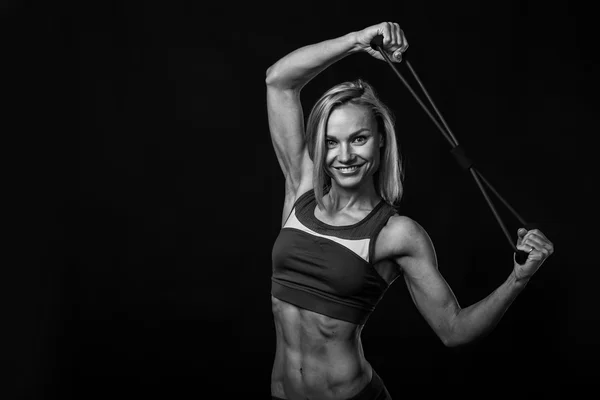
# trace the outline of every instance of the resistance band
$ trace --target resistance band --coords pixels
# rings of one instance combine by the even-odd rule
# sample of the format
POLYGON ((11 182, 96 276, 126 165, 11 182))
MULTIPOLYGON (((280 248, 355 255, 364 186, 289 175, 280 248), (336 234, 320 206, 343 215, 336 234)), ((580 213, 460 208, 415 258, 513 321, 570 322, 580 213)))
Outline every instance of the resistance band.
POLYGON ((495 196, 504 204, 526 229, 530 229, 531 225, 526 222, 491 185, 475 167, 474 162, 466 156, 464 148, 460 145, 450 129, 413 68, 409 62, 405 60, 406 65, 412 74, 443 125, 440 124, 407 82, 397 69, 387 54, 383 49, 383 35, 377 35, 372 40, 370 44, 373 49, 380 52, 383 57, 416 100, 421 106, 452 147, 451 153, 454 157, 462 169, 469 170, 506 237, 511 247, 516 252, 515 259, 521 265, 525 262, 528 256, 527 252, 517 249, 508 231, 486 191, 483 185, 484 182, 495 196))

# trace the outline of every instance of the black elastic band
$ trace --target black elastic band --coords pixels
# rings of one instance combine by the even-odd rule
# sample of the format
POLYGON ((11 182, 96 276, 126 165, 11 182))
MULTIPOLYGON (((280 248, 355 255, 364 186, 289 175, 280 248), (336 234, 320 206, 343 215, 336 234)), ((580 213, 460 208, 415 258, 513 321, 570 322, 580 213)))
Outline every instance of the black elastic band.
POLYGON ((463 146, 459 145, 454 147, 451 151, 451 153, 454 157, 462 169, 468 170, 469 169, 474 165, 474 163, 471 159, 467 157, 463 146))
POLYGON ((470 171, 475 181, 509 242, 510 246, 517 254, 517 260, 521 265, 526 258, 523 251, 518 250, 493 204, 486 192, 483 183, 494 193, 519 221, 526 229, 529 225, 499 194, 474 166, 474 162, 467 156, 463 147, 459 144, 439 111, 412 67, 408 61, 405 62, 407 66, 442 123, 444 127, 437 121, 430 111, 393 64, 389 57, 383 49, 383 38, 379 35, 374 38, 371 43, 372 48, 378 50, 384 59, 393 70, 406 87, 450 144, 452 146, 451 153, 462 168, 470 171))

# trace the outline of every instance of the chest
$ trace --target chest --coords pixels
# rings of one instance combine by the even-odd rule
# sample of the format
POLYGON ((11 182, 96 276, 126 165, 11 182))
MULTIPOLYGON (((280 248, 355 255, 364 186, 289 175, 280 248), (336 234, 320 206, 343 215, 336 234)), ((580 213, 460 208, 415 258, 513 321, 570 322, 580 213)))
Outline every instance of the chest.
POLYGON ((387 287, 399 276, 399 270, 395 262, 387 256, 385 243, 377 236, 365 236, 353 237, 342 229, 340 231, 319 229, 319 226, 305 226, 293 213, 286 223, 275 243, 273 250, 273 265, 282 267, 291 275, 305 278, 326 288, 334 288, 337 293, 346 295, 363 291, 366 287, 380 290, 383 281, 387 287))
MULTIPOLYGON (((397 263, 393 260, 391 248, 389 243, 390 237, 388 230, 385 225, 379 233, 379 234, 370 238, 373 247, 371 252, 369 261, 371 266, 384 281, 389 285, 402 273, 397 263)), ((351 213, 341 212, 332 215, 316 207, 313 212, 314 218, 325 225, 338 227, 351 226, 360 222, 369 216, 370 211, 359 211, 351 213)))

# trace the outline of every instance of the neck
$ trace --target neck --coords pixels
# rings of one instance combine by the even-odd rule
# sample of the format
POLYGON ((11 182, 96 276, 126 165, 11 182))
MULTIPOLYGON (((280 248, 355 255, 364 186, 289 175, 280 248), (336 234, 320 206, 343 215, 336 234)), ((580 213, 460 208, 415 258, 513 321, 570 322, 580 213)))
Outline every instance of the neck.
POLYGON ((326 199, 325 204, 331 213, 344 209, 373 209, 381 199, 376 190, 372 180, 370 182, 366 182, 358 187, 350 189, 341 187, 332 180, 332 186, 329 191, 325 196, 326 199))

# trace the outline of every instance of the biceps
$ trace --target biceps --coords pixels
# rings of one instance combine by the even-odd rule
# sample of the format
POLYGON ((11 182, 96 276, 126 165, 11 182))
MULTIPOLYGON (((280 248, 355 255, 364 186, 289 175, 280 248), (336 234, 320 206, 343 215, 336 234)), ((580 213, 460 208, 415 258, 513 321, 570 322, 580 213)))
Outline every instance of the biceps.
POLYGON ((436 268, 430 270, 417 276, 405 274, 406 283, 414 303, 420 312, 431 326, 435 328, 439 328, 443 326, 450 326, 452 320, 456 315, 460 308, 455 296, 451 289, 443 277, 436 268))

